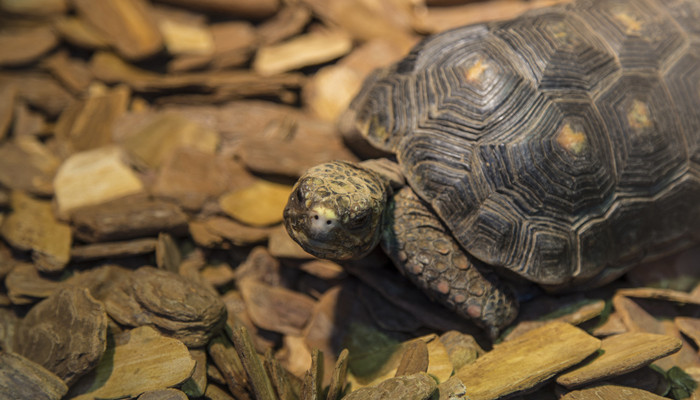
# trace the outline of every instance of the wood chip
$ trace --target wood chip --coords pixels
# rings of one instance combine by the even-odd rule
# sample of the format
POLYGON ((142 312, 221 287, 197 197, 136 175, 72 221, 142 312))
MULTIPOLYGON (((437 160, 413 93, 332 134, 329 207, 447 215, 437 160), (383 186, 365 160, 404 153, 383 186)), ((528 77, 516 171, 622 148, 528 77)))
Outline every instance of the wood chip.
POLYGON ((147 236, 154 236, 162 232, 170 232, 174 234, 179 234, 186 231, 187 223, 187 216, 178 206, 162 201, 145 199, 140 197, 118 200, 97 205, 84 207, 73 212, 72 217, 76 237, 88 242, 122 240, 147 236))
POLYGON ((309 168, 318 164, 339 159, 353 161, 358 160, 345 146, 333 123, 307 118, 292 118, 269 124, 260 135, 250 135, 242 141, 240 151, 241 160, 250 170, 263 174, 279 175, 296 178, 300 176, 309 168))
POLYGON ((0 146, 0 183, 9 188, 28 192, 39 195, 50 195, 54 193, 53 181, 59 162, 58 158, 36 139, 24 137, 6 142, 0 146))
POLYGON ((26 263, 17 263, 7 275, 5 278, 5 285, 7 289, 9 297, 13 304, 21 305, 34 303, 37 299, 41 299, 49 296, 60 287, 60 282, 41 276, 34 265, 26 263))
POLYGON ((208 381, 207 380, 207 355, 205 350, 200 348, 201 349, 189 349, 190 355, 196 362, 195 368, 191 377, 182 385, 181 389, 187 396, 197 398, 202 397, 205 393, 208 381))
POLYGON ((62 399, 69 389, 64 382, 57 376, 40 365, 20 355, 5 351, 0 351, 0 398, 11 399, 35 399, 58 400, 62 399))
POLYGON ((175 389, 169 388, 171 389, 161 389, 148 391, 138 396, 138 400, 188 400, 188 396, 182 391, 175 389))
MULTIPOLYGON (((303 75, 293 73, 264 77, 247 70, 236 70, 200 73, 160 74, 138 68, 125 62, 113 54, 105 52, 97 52, 91 60, 90 65, 93 75, 107 83, 115 83, 122 82, 127 84, 137 91, 152 92, 158 92, 163 90, 188 89, 194 88, 210 93, 209 99, 217 102, 249 96, 258 96, 279 94, 280 90, 300 87, 304 81, 303 75)), ((191 97, 201 104, 201 97, 191 97)), ((183 103, 188 98, 184 97, 178 102, 183 103)))
POLYGON ((181 10, 165 12, 161 9, 157 9, 155 14, 158 28, 163 38, 166 50, 172 55, 212 55, 214 51, 214 42, 212 34, 206 23, 205 19, 197 15, 185 12, 181 10))
POLYGON ((257 30, 262 44, 268 45, 276 43, 293 36, 301 33, 303 29, 311 20, 312 16, 310 10, 306 7, 297 3, 286 4, 278 13, 259 25, 257 30))
POLYGON ((61 112, 74 100, 72 95, 49 75, 42 73, 26 72, 28 73, 0 73, 0 85, 10 82, 15 83, 17 90, 17 97, 33 107, 41 111, 51 118, 58 117, 61 112))
POLYGON ((191 347, 202 346, 223 327, 226 315, 226 309, 220 298, 195 282, 170 272, 150 267, 142 267, 135 271, 118 287, 113 289, 104 301, 108 313, 120 323, 131 326, 150 324, 158 328, 164 333, 177 339, 191 347))
POLYGON ((572 0, 538 0, 525 2, 521 1, 507 0, 493 0, 488 3, 484 3, 476 2, 468 4, 445 7, 431 7, 427 8, 427 12, 417 13, 413 22, 414 28, 420 32, 433 34, 453 28, 470 24, 479 23, 490 21, 512 19, 529 10, 550 6, 571 1, 572 0))
POLYGON ((79 378, 96 367, 106 348, 107 325, 108 321, 103 305, 93 298, 87 289, 71 288, 58 291, 36 305, 27 313, 17 333, 14 351, 40 364, 60 377, 66 384, 71 385, 79 378))
POLYGON ((276 398, 272 384, 266 372, 262 362, 255 349, 247 329, 242 324, 237 324, 232 327, 230 335, 240 359, 243 367, 248 377, 252 391, 256 399, 261 400, 275 400, 276 398))
POLYGON ((42 63, 49 71, 53 75, 74 93, 81 93, 87 90, 89 85, 92 81, 93 77, 86 63, 78 58, 70 58, 67 51, 60 51, 50 56, 45 58, 42 63))
POLYGON ((107 258, 114 258, 129 257, 146 254, 154 253, 156 250, 157 240, 153 238, 145 238, 126 241, 111 242, 72 246, 71 251, 71 260, 77 261, 97 260, 107 258))
POLYGON ((601 349, 602 353, 590 363, 559 376, 556 381, 568 388, 578 387, 598 380, 624 374, 649 364, 658 359, 678 351, 681 347, 682 343, 679 339, 669 336, 635 332, 631 332, 609 337, 602 340, 601 349))
POLYGON ((66 0, 4 0, 0 2, 0 9, 7 12, 24 16, 38 17, 64 13, 67 9, 67 4, 66 0))
POLYGON ((252 67, 257 72, 263 75, 272 75, 290 71, 304 67, 319 64, 333 60, 349 52, 352 47, 352 40, 344 31, 320 31, 301 35, 282 43, 261 47, 258 51, 252 67))
POLYGON ((240 358, 233 345, 226 337, 219 336, 212 339, 208 345, 208 354, 211 356, 212 360, 223 376, 230 391, 235 397, 242 400, 251 399, 247 389, 248 385, 248 379, 241 362, 240 358))
POLYGON ((71 389, 78 395, 73 398, 79 400, 98 398, 111 398, 134 397, 148 391, 179 385, 191 376, 195 367, 195 361, 191 357, 185 345, 177 340, 163 336, 150 326, 142 326, 114 336, 114 347, 109 348, 101 360, 94 374, 88 375, 71 389))
POLYGON ((257 33, 253 25, 245 21, 231 21, 212 24, 210 28, 214 44, 214 50, 211 63, 212 67, 216 69, 222 69, 241 66, 250 59, 258 39, 257 33))
POLYGON ((129 195, 144 193, 143 184, 131 168, 125 163, 123 151, 117 147, 109 146, 74 154, 62 164, 57 173, 54 182, 59 215, 66 216, 78 208, 100 204, 129 195))
POLYGON ((17 86, 13 83, 8 82, 0 86, 0 140, 4 139, 8 132, 13 116, 13 111, 15 107, 15 100, 17 96, 17 86))
POLYGON ((254 179, 238 161, 219 155, 214 156, 209 152, 191 148, 180 147, 174 150, 163 162, 152 191, 155 196, 174 200, 183 208, 189 210, 198 210, 202 208, 207 200, 218 198, 225 191, 243 187, 252 184, 254 179))
POLYGON ((15 66, 25 64, 34 61, 42 55, 55 47, 58 43, 58 39, 54 33, 50 26, 41 26, 35 28, 19 30, 5 30, 0 33, 0 46, 3 50, 0 54, 0 66, 15 66))
POLYGON ((494 399, 507 395, 525 391, 543 383, 559 372, 578 363, 600 348, 601 342, 578 328, 566 323, 554 322, 529 332, 513 340, 501 344, 472 363, 466 365, 456 372, 456 376, 461 379, 467 389, 467 396, 472 399, 494 399))
POLYGON ((268 239, 272 231, 272 228, 264 227, 254 227, 248 226, 226 217, 212 217, 202 222, 204 226, 209 232, 227 240, 237 246, 248 246, 261 243, 268 239))
POLYGON ((122 140, 123 147, 133 156, 150 168, 158 168, 178 147, 188 147, 213 155, 220 139, 217 132, 204 128, 197 123, 175 113, 164 113, 155 115, 143 129, 136 131, 122 140))
POLYGON ((12 193, 11 204, 13 211, 3 222, 0 231, 9 244, 20 250, 32 251, 32 257, 36 266, 40 271, 49 272, 56 272, 62 270, 70 260, 70 249, 72 241, 71 230, 69 226, 56 220, 53 213, 51 203, 47 201, 35 199, 22 192, 16 191, 12 193))
POLYGON ((120 54, 129 59, 141 59, 152 55, 161 49, 163 45, 163 40, 150 14, 150 4, 143 0, 108 0, 97 2, 86 0, 75 0, 74 5, 78 13, 96 29, 101 32, 111 45, 115 47, 120 54))
POLYGON ((96 88, 84 100, 73 103, 62 113, 56 125, 55 134, 65 148, 63 153, 67 154, 99 148, 112 143, 112 126, 115 120, 125 112, 130 98, 130 90, 123 84, 112 89, 102 88, 96 88))
POLYGON ((109 38, 99 31, 84 19, 70 16, 64 16, 56 20, 55 27, 63 38, 70 43, 79 47, 90 49, 103 49, 109 46, 109 38))
POLYGON ((340 398, 346 386, 348 362, 348 355, 349 353, 347 349, 343 349, 338 357, 335 365, 331 373, 330 383, 329 385, 327 397, 328 400, 335 400, 340 398))
POLYGON ((277 10, 280 4, 280 0, 239 0, 235 1, 223 0, 159 0, 162 2, 193 9, 215 13, 219 13, 230 16, 260 19, 268 17, 274 14, 277 10))
POLYGON ((647 400, 661 400, 666 398, 646 391, 634 388, 612 385, 603 385, 570 392, 559 399, 561 400, 589 400, 612 399, 624 399, 647 400))
POLYGON ((230 216, 241 222, 253 226, 267 226, 278 223, 282 221, 282 213, 292 189, 289 185, 280 184, 260 179, 248 187, 226 193, 220 197, 219 202, 222 209, 230 216))
POLYGON ((304 376, 301 392, 301 398, 308 400, 321 400, 322 393, 321 391, 324 373, 323 355, 317 348, 312 351, 312 359, 311 366, 304 376))
POLYGON ((284 226, 280 225, 273 229, 270 235, 268 246, 272 255, 280 258, 303 259, 310 259, 315 258, 307 252, 289 236, 284 226))
POLYGON ((477 358, 485 353, 485 352, 472 336, 456 331, 452 330, 441 334, 439 340, 444 346, 448 354, 451 363, 454 369, 457 370, 463 366, 474 362, 477 358))
POLYGON ((700 346, 700 318, 684 317, 675 317, 674 321, 679 330, 686 335, 691 338, 695 342, 697 346, 700 346))
POLYGON ((622 289, 617 291, 617 295, 636 298, 644 298, 668 301, 684 304, 691 304, 700 305, 700 298, 694 296, 688 293, 669 289, 651 288, 632 288, 630 289, 622 289))
POLYGON ((343 398, 345 400, 366 400, 379 398, 389 400, 425 400, 430 399, 437 388, 437 384, 431 376, 424 372, 411 375, 406 375, 388 379, 374 386, 361 388, 352 392, 343 398))
POLYGON ((306 295, 283 288, 270 286, 250 279, 237 282, 249 314, 254 323, 259 327, 277 332, 299 336, 309 320, 316 302, 306 295))
POLYGON ((413 341, 406 345, 405 349, 398 365, 395 376, 399 376, 410 375, 421 372, 426 372, 429 364, 429 356, 427 344, 421 340, 413 341))
POLYGON ((305 102, 314 114, 323 120, 336 121, 349 105, 351 101, 358 92, 365 78, 375 69, 387 66, 405 56, 402 52, 386 40, 374 39, 360 46, 334 64, 323 68, 316 73, 303 88, 302 96, 305 102))

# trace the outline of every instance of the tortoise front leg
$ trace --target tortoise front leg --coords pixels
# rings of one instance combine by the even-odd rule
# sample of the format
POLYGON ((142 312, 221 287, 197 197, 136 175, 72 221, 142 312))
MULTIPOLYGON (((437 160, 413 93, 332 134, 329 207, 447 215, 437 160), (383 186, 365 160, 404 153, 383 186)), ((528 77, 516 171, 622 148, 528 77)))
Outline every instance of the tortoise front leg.
POLYGON ((382 239, 382 246, 402 273, 427 293, 433 299, 453 310, 460 315, 471 319, 487 330, 492 339, 498 335, 501 329, 514 320, 518 311, 518 302, 509 287, 501 282, 496 274, 478 260, 466 253, 454 240, 440 221, 409 187, 405 187, 396 193, 387 211, 389 220, 382 239))

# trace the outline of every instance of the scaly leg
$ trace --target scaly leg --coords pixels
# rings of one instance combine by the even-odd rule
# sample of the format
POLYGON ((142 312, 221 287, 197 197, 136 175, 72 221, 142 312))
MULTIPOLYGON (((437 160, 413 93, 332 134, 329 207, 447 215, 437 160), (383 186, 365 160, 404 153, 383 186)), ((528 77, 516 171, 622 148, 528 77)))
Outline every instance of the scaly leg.
POLYGON ((394 195, 387 217, 391 219, 387 229, 383 234, 382 246, 401 272, 422 289, 432 298, 463 316, 471 319, 487 330, 492 339, 498 336, 501 329, 513 321, 518 311, 518 301, 508 286, 500 282, 499 277, 485 265, 465 252, 454 240, 441 222, 409 187, 405 187, 394 195))

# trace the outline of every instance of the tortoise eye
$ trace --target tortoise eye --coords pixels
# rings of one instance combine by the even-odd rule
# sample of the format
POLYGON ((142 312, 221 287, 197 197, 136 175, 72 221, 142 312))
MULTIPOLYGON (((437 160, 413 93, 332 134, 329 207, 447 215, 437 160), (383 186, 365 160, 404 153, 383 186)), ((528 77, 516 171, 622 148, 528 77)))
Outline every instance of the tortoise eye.
POLYGON ((302 191, 301 187, 299 187, 296 191, 296 197, 297 201, 301 203, 304 201, 304 197, 305 197, 303 192, 302 191))
POLYGON ((364 229, 369 221, 371 214, 367 213, 350 220, 346 225, 347 229, 353 230, 364 229))

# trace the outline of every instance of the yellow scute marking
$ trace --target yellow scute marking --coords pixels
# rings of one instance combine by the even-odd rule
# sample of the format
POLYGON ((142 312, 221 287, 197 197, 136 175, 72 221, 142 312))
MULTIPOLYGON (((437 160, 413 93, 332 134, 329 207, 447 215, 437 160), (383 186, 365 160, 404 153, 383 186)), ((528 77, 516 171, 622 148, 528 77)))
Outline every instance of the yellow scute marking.
POLYGON ((478 83, 482 81, 484 71, 486 71, 490 66, 480 57, 472 66, 467 69, 465 76, 466 80, 471 83, 478 83))
POLYGON ((638 132, 644 129, 652 126, 653 122, 650 116, 649 108, 648 108, 647 104, 639 100, 634 100, 631 107, 628 111, 627 116, 629 126, 638 132))
POLYGON ((626 30, 626 34, 639 34, 642 29, 642 24, 636 17, 625 12, 620 12, 614 13, 614 18, 623 25, 626 30))
POLYGON ((581 153, 587 147, 587 138, 584 132, 572 128, 570 124, 566 123, 559 131, 556 138, 557 142, 561 147, 570 152, 577 155, 581 153))

